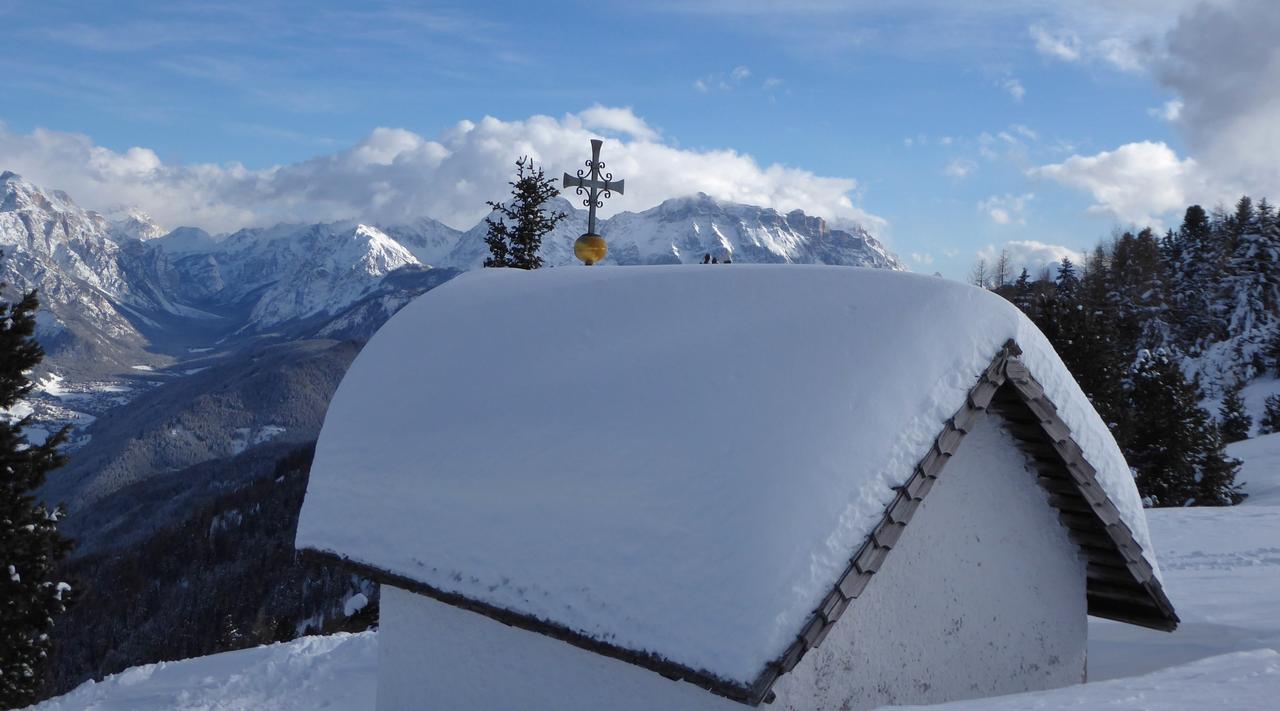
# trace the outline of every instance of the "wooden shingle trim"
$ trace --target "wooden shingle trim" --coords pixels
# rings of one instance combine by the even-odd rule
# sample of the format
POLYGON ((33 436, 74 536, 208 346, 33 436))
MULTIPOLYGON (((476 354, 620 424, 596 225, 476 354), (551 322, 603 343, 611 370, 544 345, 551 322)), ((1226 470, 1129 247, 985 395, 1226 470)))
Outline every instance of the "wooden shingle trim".
MULTIPOLYGON (((1090 575, 1087 588, 1091 614, 1102 617, 1167 631, 1175 629, 1179 620, 1142 549, 1104 489, 1097 481, 1097 471, 1087 459, 1035 378, 1020 360, 1009 358, 1005 365, 1008 385, 1019 394, 1025 407, 1039 420, 1044 439, 1058 455, 1061 463, 1056 472, 1041 470, 1038 480, 1050 493, 1050 502, 1058 506, 1061 520, 1081 549, 1091 569, 1098 572, 1100 563, 1123 560, 1128 579, 1121 581, 1114 573, 1090 575)), ((1035 445, 1040 452, 1043 442, 1035 445)))
MULTIPOLYGON (((884 515, 852 558, 844 573, 811 616, 790 646, 767 670, 773 680, 793 669, 810 650, 819 646, 847 608, 864 590, 889 555, 922 502, 931 489, 949 460, 1005 381, 1005 361, 1021 352, 1011 340, 1000 351, 967 394, 964 405, 946 422, 929 449, 905 483, 895 487, 896 495, 886 508, 884 515)), ((757 683, 753 688, 766 690, 766 699, 768 687, 757 683)))

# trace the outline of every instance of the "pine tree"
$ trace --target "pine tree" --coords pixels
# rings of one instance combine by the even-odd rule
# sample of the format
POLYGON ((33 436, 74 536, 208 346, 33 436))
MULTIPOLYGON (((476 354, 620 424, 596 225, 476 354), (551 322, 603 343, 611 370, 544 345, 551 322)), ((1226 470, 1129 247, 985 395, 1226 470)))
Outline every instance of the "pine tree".
POLYGON ((1127 454, 1140 493, 1148 504, 1154 506, 1179 506, 1191 504, 1216 505, 1236 503, 1242 498, 1233 481, 1240 462, 1226 456, 1221 436, 1208 413, 1197 404, 1201 399, 1198 386, 1186 379, 1181 370, 1163 351, 1141 351, 1133 368, 1130 407, 1135 414, 1127 454))
POLYGON ((1242 492, 1235 480, 1241 466, 1242 462, 1227 455, 1224 442, 1221 434, 1216 426, 1210 426, 1203 436, 1203 448, 1197 463, 1199 470, 1193 498, 1186 503, 1201 506, 1229 506, 1239 504, 1247 495, 1242 492))
POLYGON ((1276 323, 1272 328, 1265 347, 1265 354, 1270 363, 1271 370, 1280 376, 1280 323, 1276 323))
MULTIPOLYGON (((33 492, 43 484, 48 472, 64 463, 58 448, 66 439, 65 428, 36 446, 28 442, 23 432, 30 416, 16 421, 0 421, 0 707, 11 708, 32 702, 41 682, 43 668, 50 649, 49 632, 56 618, 71 601, 71 587, 53 578, 55 566, 66 556, 72 544, 57 532, 57 522, 64 512, 61 507, 50 510, 36 499, 33 492)), ((42 360, 43 352, 33 338, 38 302, 34 291, 26 294, 18 303, 0 303, 0 408, 10 409, 31 391, 32 384, 27 375, 42 360)))
POLYGON ((1075 289, 1079 286, 1079 279, 1074 264, 1068 257, 1064 257, 1058 265, 1056 283, 1060 291, 1069 296, 1074 294, 1075 289))
POLYGON ((1183 222, 1176 235, 1180 260, 1173 277, 1172 304, 1175 322, 1179 324, 1178 341, 1184 350, 1196 351, 1206 340, 1214 338, 1226 329, 1215 307, 1213 295, 1219 292, 1224 258, 1223 240, 1217 235, 1206 211, 1198 205, 1191 205, 1185 212, 1183 222))
POLYGON ((1219 430, 1225 443, 1231 443, 1247 439, 1252 425, 1252 420, 1246 411, 1241 394, 1242 384, 1237 382, 1226 390, 1219 408, 1219 430))
POLYGON ((1271 395, 1266 398, 1263 417, 1259 420, 1259 434, 1262 435, 1280 432, 1280 395, 1271 395))
POLYGON ((1028 270, 1024 267, 1012 287, 1011 302, 1016 306, 1024 313, 1031 316, 1034 291, 1028 270))
POLYGON ((1249 197, 1241 197, 1236 212, 1229 222, 1229 233, 1233 249, 1226 265, 1226 276, 1222 284, 1222 301, 1226 308, 1228 333, 1238 337, 1244 377, 1249 377, 1264 368, 1265 341, 1280 299, 1275 275, 1280 264, 1280 234, 1275 230, 1271 206, 1263 199, 1256 209, 1249 197))
POLYGON ((544 263, 539 253, 543 236, 550 232, 561 221, 567 218, 567 214, 558 211, 548 212, 545 208, 546 202, 560 194, 552 179, 546 178, 542 169, 535 166, 531 158, 524 156, 516 161, 517 171, 515 180, 510 182, 512 198, 508 203, 486 202, 498 215, 496 220, 493 216, 486 219, 487 230, 485 240, 491 255, 484 263, 484 267, 510 267, 526 269, 537 269, 544 263))

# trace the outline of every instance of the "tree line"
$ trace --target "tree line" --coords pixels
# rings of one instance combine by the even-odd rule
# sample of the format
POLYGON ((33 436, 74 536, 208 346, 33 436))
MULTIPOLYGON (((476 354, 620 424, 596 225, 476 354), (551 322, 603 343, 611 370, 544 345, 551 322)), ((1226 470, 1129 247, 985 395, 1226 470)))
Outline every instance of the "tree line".
MULTIPOLYGON (((1240 395, 1244 383, 1280 368, 1280 221, 1272 204, 1245 196, 1230 211, 1220 208, 1210 212, 1195 204, 1186 209, 1181 225, 1160 235, 1149 229, 1123 232, 1099 243, 1078 266, 1069 257, 1033 276, 1025 268, 1015 277, 1006 251, 994 263, 978 262, 970 280, 1003 296, 1029 316, 1050 341, 1110 429, 1128 459, 1144 501, 1150 506, 1230 505, 1244 498, 1235 479, 1240 463, 1225 454, 1225 444, 1249 437, 1253 424, 1240 395), (1206 389, 1222 398, 1215 417, 1203 407, 1206 389)), ((1259 433, 1280 431, 1280 397, 1272 396, 1260 421, 1259 433)))

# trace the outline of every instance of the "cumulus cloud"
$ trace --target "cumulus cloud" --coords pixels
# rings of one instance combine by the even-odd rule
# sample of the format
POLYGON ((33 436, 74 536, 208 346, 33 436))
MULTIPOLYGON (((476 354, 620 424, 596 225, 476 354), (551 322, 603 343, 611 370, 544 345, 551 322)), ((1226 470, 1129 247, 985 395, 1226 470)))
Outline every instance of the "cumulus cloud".
POLYGON ((1201 5, 1182 17, 1166 39, 1166 54, 1156 73, 1162 84, 1176 92, 1181 103, 1178 113, 1178 126, 1185 134, 1190 154, 1197 157, 1214 183, 1234 183, 1250 193, 1280 195, 1280 82, 1275 81, 1280 72, 1280 14, 1271 0, 1236 0, 1229 2, 1201 5))
POLYGON ((1025 212, 1027 205, 1036 197, 1032 192, 1019 195, 1010 194, 1000 195, 994 195, 978 203, 977 207, 995 222, 1002 225, 1014 224, 1026 225, 1025 212))
POLYGON ((1015 77, 1008 77, 1001 81, 1001 87, 1016 101, 1020 102, 1025 97, 1026 91, 1020 80, 1015 77))
POLYGON ((1036 50, 1041 53, 1064 61, 1073 62, 1081 59, 1080 39, 1074 32, 1063 30, 1052 32, 1040 25, 1034 25, 1028 30, 1035 42, 1036 50))
MULTIPOLYGON (((1176 126, 1186 141, 1187 157, 1180 157, 1164 143, 1145 142, 1131 143, 1090 156, 1075 155, 1064 162, 1030 171, 1091 193, 1096 202, 1092 209, 1139 223, 1159 224, 1161 215, 1173 216, 1189 203, 1229 202, 1241 194, 1280 196, 1280 84, 1274 80, 1280 73, 1280 17, 1269 0, 1215 0, 1197 4, 1180 15, 1163 40, 1145 55, 1146 65, 1158 81, 1177 96, 1149 113, 1176 126)), ((1113 62, 1122 62, 1133 47, 1112 42, 1113 62)))
POLYGON ((719 199, 772 207, 782 211, 798 209, 835 220, 855 221, 874 231, 884 229, 886 222, 855 205, 855 179, 825 176, 778 164, 762 165, 749 155, 729 149, 691 151, 667 144, 656 130, 629 109, 594 106, 580 113, 506 121, 490 117, 461 121, 432 139, 398 128, 377 128, 352 147, 304 161, 252 171, 240 164, 184 164, 164 162, 154 151, 140 146, 120 152, 96 145, 89 136, 41 129, 19 134, 0 125, 0 170, 13 170, 39 185, 65 190, 87 208, 108 209, 123 205, 141 207, 166 226, 193 225, 217 232, 284 221, 323 221, 354 218, 393 224, 428 215, 457 228, 470 228, 489 211, 483 201, 505 196, 517 156, 528 154, 551 175, 579 167, 588 156, 588 139, 608 135, 603 157, 612 173, 627 180, 627 194, 608 203, 607 210, 641 210, 670 198, 702 191, 719 199))
POLYGON ((1177 121, 1180 117, 1184 105, 1182 101, 1178 99, 1173 99, 1165 102, 1159 107, 1148 109, 1148 114, 1161 120, 1172 123, 1177 121))
POLYGON ((1180 158, 1166 143, 1145 141, 1126 144, 1112 151, 1104 151, 1092 156, 1075 155, 1060 163, 1042 166, 1028 171, 1031 176, 1045 178, 1089 192, 1096 202, 1090 209, 1095 213, 1108 214, 1121 220, 1142 224, 1159 225, 1159 215, 1178 210, 1208 194, 1199 166, 1192 158, 1180 158))
POLYGON ((1084 262, 1084 254, 1064 246, 1051 244, 1032 240, 1008 241, 1001 246, 989 245, 976 254, 977 258, 986 261, 989 265, 995 263, 1002 252, 1006 253, 1015 272, 1025 267, 1033 275, 1045 267, 1060 262, 1065 256, 1078 265, 1084 262))
POLYGON ((960 179, 964 178, 971 174, 976 168, 976 163, 970 160, 962 158, 958 158, 949 162, 943 169, 943 174, 951 178, 960 179))

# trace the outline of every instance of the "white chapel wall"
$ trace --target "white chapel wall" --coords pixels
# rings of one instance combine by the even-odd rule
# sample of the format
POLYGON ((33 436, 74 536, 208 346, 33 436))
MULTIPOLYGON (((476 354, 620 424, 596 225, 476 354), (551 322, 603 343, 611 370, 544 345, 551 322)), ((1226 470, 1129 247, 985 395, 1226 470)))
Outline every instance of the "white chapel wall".
POLYGON ((614 711, 740 711, 746 707, 686 683, 672 681, 646 669, 577 648, 564 642, 506 625, 483 616, 384 584, 381 594, 377 696, 377 711, 417 711, 421 709, 466 709, 470 711, 596 711, 607 709, 614 711))
POLYGON ((795 669, 774 685, 778 698, 769 709, 865 709, 887 704, 928 703, 1057 687, 1080 682, 1084 673, 1087 635, 1085 568, 1027 461, 995 416, 986 415, 965 439, 864 594, 853 602, 819 649, 810 652, 795 669))

